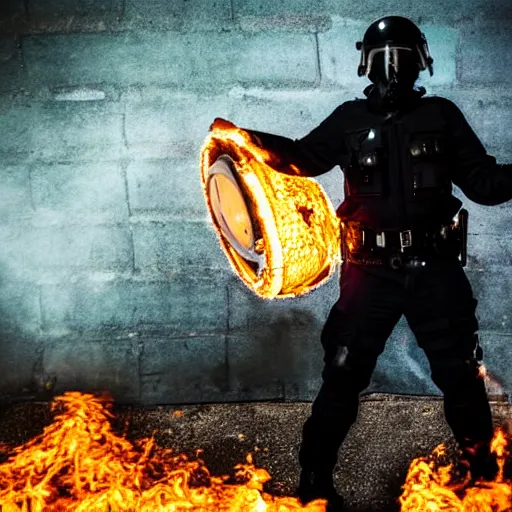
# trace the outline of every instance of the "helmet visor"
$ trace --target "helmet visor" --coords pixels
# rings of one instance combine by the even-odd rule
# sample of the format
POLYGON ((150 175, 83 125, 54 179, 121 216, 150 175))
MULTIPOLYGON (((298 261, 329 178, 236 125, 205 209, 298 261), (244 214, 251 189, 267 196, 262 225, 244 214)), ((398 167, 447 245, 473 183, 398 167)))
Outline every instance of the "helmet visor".
POLYGON ((409 71, 412 69, 417 69, 417 53, 410 47, 390 45, 386 45, 382 47, 379 47, 369 50, 366 65, 366 75, 368 76, 374 67, 379 67, 375 71, 380 76, 384 76, 387 82, 405 71, 409 71))

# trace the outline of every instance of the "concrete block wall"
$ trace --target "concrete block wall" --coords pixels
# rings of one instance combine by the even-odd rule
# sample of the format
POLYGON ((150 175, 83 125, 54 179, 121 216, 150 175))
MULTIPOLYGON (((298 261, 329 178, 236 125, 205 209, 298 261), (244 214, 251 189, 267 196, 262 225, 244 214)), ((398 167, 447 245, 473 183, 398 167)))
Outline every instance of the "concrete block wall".
MULTIPOLYGON (((109 390, 118 401, 145 404, 251 400, 310 400, 318 390, 322 360, 319 338, 322 325, 337 294, 336 278, 307 297, 266 302, 251 294, 232 273, 218 245, 204 205, 199 176, 199 150, 214 117, 226 117, 239 125, 294 137, 304 136, 344 100, 360 96, 367 82, 356 75, 359 56, 354 46, 370 22, 384 14, 410 16, 426 33, 435 61, 435 77, 422 79, 429 93, 447 96, 459 105, 488 150, 503 163, 512 161, 511 1, 445 0, 433 5, 418 0, 360 1, 347 0, 145 0, 7 0, 0 7, 0 396, 13 398, 43 390, 109 390)), ((512 391, 511 357, 508 348, 512 340, 512 246, 510 242, 512 206, 483 207, 464 200, 470 212, 470 258, 467 272, 479 302, 480 333, 488 368, 498 376, 507 392, 512 391)), ((430 381, 427 363, 404 322, 399 322, 380 360, 369 391, 438 395, 430 381)), ((335 169, 319 179, 336 206, 343 199, 341 170, 335 169)))

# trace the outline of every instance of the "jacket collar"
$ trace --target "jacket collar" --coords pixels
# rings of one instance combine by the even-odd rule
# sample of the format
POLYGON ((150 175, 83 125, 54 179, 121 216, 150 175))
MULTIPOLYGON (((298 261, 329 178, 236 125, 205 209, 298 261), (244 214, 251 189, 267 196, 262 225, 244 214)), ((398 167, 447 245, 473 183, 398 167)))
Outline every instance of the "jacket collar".
POLYGON ((380 114, 389 114, 408 110, 416 105, 421 97, 427 92, 422 86, 416 89, 411 89, 401 96, 397 102, 391 105, 384 100, 379 93, 379 91, 375 84, 371 84, 365 88, 363 92, 367 98, 369 109, 380 114))

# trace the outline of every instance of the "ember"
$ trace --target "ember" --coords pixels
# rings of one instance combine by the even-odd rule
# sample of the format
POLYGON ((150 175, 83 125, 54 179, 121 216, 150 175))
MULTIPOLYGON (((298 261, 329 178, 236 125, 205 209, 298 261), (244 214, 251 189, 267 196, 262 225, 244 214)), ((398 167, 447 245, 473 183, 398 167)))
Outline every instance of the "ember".
POLYGON ((287 175, 274 171, 275 156, 255 145, 244 130, 218 123, 205 141, 201 155, 201 172, 204 195, 222 248, 233 268, 247 286, 259 296, 265 298, 281 298, 298 296, 311 291, 327 281, 336 269, 340 260, 340 226, 333 207, 328 197, 317 182, 308 178, 287 175))
POLYGON ((3 512, 174 512, 187 511, 218 512, 285 512, 290 511, 325 512, 325 501, 317 500, 303 507, 295 497, 274 497, 263 491, 263 484, 271 478, 266 471, 255 467, 249 454, 246 463, 235 466, 235 483, 227 484, 228 476, 211 476, 201 460, 190 461, 187 456, 157 447, 153 438, 142 439, 133 444, 113 432, 109 419, 113 417, 109 410, 111 402, 108 398, 70 392, 55 399, 51 409, 57 412, 53 423, 44 429, 42 434, 13 450, 8 460, 0 465, 0 507, 3 512))

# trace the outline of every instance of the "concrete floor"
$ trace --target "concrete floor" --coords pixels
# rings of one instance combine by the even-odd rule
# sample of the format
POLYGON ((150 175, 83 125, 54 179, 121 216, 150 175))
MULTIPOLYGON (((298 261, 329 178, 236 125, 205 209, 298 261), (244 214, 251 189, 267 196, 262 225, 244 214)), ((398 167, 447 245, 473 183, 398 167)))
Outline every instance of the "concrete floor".
MULTIPOLYGON (((245 453, 256 450, 254 458, 256 466, 265 468, 273 478, 265 487, 269 492, 280 495, 292 495, 298 476, 297 452, 302 424, 309 414, 310 403, 232 403, 222 404, 159 407, 151 409, 136 407, 117 408, 115 425, 128 432, 130 438, 146 437, 154 432, 159 446, 172 447, 174 451, 194 454, 198 447, 204 450, 202 457, 213 475, 230 474, 237 463, 245 461, 245 453), (177 408, 184 413, 180 416, 172 415, 177 408)), ((398 511, 396 500, 400 493, 410 461, 416 457, 428 454, 438 443, 445 442, 453 451, 454 443, 443 416, 442 399, 383 395, 369 395, 362 398, 359 417, 342 448, 335 476, 336 486, 345 497, 348 511, 358 512, 369 511, 398 511)), ((0 442, 22 443, 40 432, 52 419, 47 403, 29 403, 8 406, 0 415, 0 442)), ((512 410, 508 402, 491 402, 496 425, 505 425, 511 420, 512 410)))

